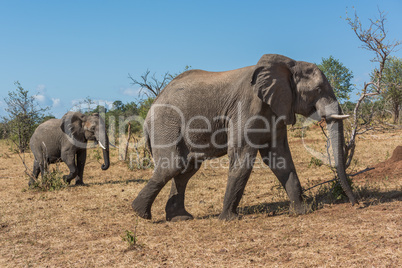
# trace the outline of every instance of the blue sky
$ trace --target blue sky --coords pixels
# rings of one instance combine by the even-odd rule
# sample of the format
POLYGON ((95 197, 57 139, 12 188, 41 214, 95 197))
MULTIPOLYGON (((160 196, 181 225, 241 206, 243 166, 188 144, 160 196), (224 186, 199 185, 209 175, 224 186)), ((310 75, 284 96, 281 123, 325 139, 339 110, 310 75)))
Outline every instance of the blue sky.
MULTIPOLYGON (((139 100, 138 88, 131 85, 128 74, 138 78, 148 69, 160 76, 167 71, 174 73, 182 71, 187 64, 193 68, 214 71, 223 71, 256 64, 259 58, 265 53, 276 53, 285 55, 294 59, 318 63, 325 57, 332 55, 339 60, 354 73, 354 83, 360 87, 367 80, 374 64, 370 62, 374 55, 360 48, 360 43, 345 20, 346 10, 352 15, 354 6, 364 25, 368 25, 368 18, 378 18, 378 7, 387 13, 387 28, 391 39, 402 40, 402 2, 398 0, 391 1, 322 1, 89 1, 37 1, 0 0, 0 115, 5 115, 3 98, 7 96, 7 92, 15 89, 14 82, 18 80, 24 88, 37 95, 38 103, 52 107, 50 112, 59 118, 78 102, 88 97, 106 105, 116 100, 126 102, 139 100)), ((392 55, 402 57, 401 50, 392 55)))

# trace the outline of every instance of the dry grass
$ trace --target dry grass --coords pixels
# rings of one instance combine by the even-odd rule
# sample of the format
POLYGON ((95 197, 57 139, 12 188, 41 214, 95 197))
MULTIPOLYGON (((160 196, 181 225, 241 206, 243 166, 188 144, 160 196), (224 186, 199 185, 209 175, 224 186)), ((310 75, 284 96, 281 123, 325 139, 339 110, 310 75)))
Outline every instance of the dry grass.
MULTIPOLYGON (((18 155, 10 152, 6 143, 1 140, 0 149, 0 256, 0 267, 217 267, 275 266, 284 267, 320 267, 324 266, 361 267, 397 267, 402 265, 401 259, 402 193, 401 178, 395 178, 389 173, 371 180, 357 180, 361 203, 357 208, 345 202, 324 202, 312 213, 296 217, 289 216, 287 198, 273 174, 266 168, 254 169, 240 205, 241 219, 230 222, 218 221, 217 216, 221 211, 226 181, 227 170, 205 166, 189 182, 186 199, 187 208, 194 216, 196 220, 184 222, 166 222, 164 210, 170 185, 166 186, 157 198, 153 207, 153 221, 147 221, 136 217, 130 207, 132 201, 150 177, 152 170, 130 171, 125 163, 118 162, 116 151, 112 152, 112 164, 108 171, 102 171, 96 157, 96 149, 91 150, 86 167, 84 180, 88 186, 80 187, 71 186, 58 191, 46 192, 27 190, 27 177, 18 155), (129 250, 128 244, 122 238, 128 231, 136 231, 137 245, 129 250)), ((396 146, 401 144, 401 131, 390 133, 360 136, 353 169, 357 171, 386 160, 396 146)), ((290 132, 290 145, 301 182, 304 188, 331 178, 333 173, 326 167, 308 167, 311 158, 294 132, 290 132)), ((318 129, 307 132, 306 142, 320 150, 324 150, 325 143, 318 129)), ((29 168, 33 160, 31 154, 24 154, 29 168)), ((60 164, 59 169, 66 171, 64 164, 60 164)), ((308 195, 312 196, 316 193, 309 190, 308 195)))

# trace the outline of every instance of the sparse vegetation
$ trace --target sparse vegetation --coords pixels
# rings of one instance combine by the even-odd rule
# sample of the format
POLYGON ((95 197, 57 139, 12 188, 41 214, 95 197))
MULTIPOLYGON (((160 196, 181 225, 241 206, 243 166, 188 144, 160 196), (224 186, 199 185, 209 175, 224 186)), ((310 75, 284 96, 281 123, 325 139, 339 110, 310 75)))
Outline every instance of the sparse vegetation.
POLYGON ((62 173, 59 169, 57 163, 56 168, 53 168, 50 172, 46 172, 43 176, 39 176, 35 183, 29 187, 34 190, 45 191, 55 191, 60 190, 66 187, 68 185, 64 182, 62 173))
POLYGON ((8 92, 8 97, 4 98, 7 108, 4 109, 8 114, 8 116, 2 118, 2 125, 0 129, 3 132, 0 137, 9 138, 18 146, 18 150, 22 153, 28 149, 29 145, 29 141, 35 129, 43 120, 45 118, 44 113, 49 108, 41 108, 37 102, 34 96, 30 95, 29 91, 24 89, 18 81, 15 82, 16 90, 8 92))
MULTIPOLYGON (((343 198, 347 198, 347 197, 341 186, 339 181, 338 180, 331 182, 331 186, 330 188, 331 193, 335 200, 339 200, 343 198)), ((347 180, 353 191, 354 190, 355 190, 354 184, 351 178, 349 177, 348 176, 347 180)))
POLYGON ((153 162, 152 157, 148 149, 144 148, 142 148, 134 147, 133 151, 130 153, 130 157, 127 160, 127 164, 130 170, 134 171, 136 170, 147 169, 151 169, 155 166, 153 162))
POLYGON ((309 162, 309 167, 315 166, 319 167, 323 165, 323 161, 315 157, 311 157, 310 164, 309 162))
POLYGON ((101 150, 98 148, 94 150, 92 156, 93 154, 93 158, 97 161, 99 162, 102 158, 103 158, 101 154, 101 150))
POLYGON ((122 240, 128 243, 129 249, 131 249, 135 247, 137 240, 137 238, 133 232, 126 230, 125 233, 126 234, 122 236, 122 240))
POLYGON ((127 250, 129 250, 140 249, 144 247, 144 245, 138 242, 137 231, 137 229, 138 221, 133 232, 128 230, 125 231, 124 235, 121 236, 122 240, 128 244, 128 246, 127 250))

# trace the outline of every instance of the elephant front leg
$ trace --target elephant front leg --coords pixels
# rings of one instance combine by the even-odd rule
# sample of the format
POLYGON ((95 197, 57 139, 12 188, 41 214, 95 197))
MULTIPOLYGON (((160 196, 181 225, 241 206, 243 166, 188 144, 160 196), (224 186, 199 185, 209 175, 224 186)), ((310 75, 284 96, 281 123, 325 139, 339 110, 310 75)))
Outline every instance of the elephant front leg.
POLYGON ((302 195, 302 190, 291 155, 289 148, 286 140, 286 145, 277 147, 267 150, 269 149, 260 150, 261 155, 264 163, 269 166, 284 188, 290 200, 290 213, 301 214, 305 214, 309 209, 307 205, 303 202, 302 195))
POLYGON ((237 209, 241 199, 252 169, 256 155, 256 151, 252 150, 247 150, 240 153, 232 153, 229 155, 230 161, 229 174, 228 179, 227 186, 224 198, 223 210, 219 217, 220 220, 232 220, 238 218, 237 209))
POLYGON ((77 175, 77 173, 75 165, 70 167, 69 166, 70 172, 68 175, 64 175, 63 178, 63 179, 67 184, 71 184, 70 183, 77 175))
POLYGON ((298 215, 307 213, 309 210, 309 206, 303 201, 302 196, 302 190, 301 185, 295 170, 293 169, 287 172, 283 172, 278 170, 272 170, 277 177, 285 189, 290 201, 290 206, 289 210, 290 214, 296 214, 298 215))
POLYGON ((77 167, 75 163, 75 154, 71 155, 62 155, 61 159, 68 167, 70 172, 68 175, 64 175, 63 178, 63 179, 66 183, 70 184, 71 180, 75 179, 78 173, 78 171, 77 167))

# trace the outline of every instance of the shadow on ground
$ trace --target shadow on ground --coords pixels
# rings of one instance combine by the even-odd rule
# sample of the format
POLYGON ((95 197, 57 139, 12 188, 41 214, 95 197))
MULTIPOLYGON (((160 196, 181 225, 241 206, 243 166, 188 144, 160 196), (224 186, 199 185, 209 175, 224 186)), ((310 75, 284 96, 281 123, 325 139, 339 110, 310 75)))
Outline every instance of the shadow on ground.
POLYGON ((124 180, 114 181, 116 180, 111 180, 103 182, 100 182, 86 183, 83 185, 71 185, 71 187, 82 186, 91 187, 89 186, 96 185, 106 185, 121 184, 138 183, 144 183, 148 182, 148 179, 139 178, 135 178, 135 179, 124 180))
MULTIPOLYGON (((398 201, 402 201, 402 191, 395 190, 385 191, 374 189, 360 189, 356 192, 360 205, 360 209, 381 204, 382 203, 388 203, 398 201)), ((290 201, 283 201, 281 202, 275 202, 271 203, 265 202, 254 205, 241 207, 238 208, 238 212, 240 216, 262 214, 266 214, 269 216, 277 216, 287 214, 289 214, 289 209, 290 201)), ((331 204, 329 205, 348 203, 350 202, 346 197, 339 200, 334 199, 329 193, 323 193, 315 196, 306 198, 306 202, 311 208, 310 212, 321 210, 326 205, 331 204)), ((218 217, 220 214, 201 217, 201 219, 218 217)))
MULTIPOLYGON (((380 204, 398 201, 402 201, 402 191, 393 190, 387 191, 383 191, 375 189, 358 189, 355 193, 358 198, 360 205, 359 209, 364 209, 370 206, 375 206, 380 204)), ((243 216, 252 215, 264 214, 268 216, 277 216, 289 214, 290 201, 281 201, 279 202, 275 202, 267 203, 269 202, 260 203, 255 205, 239 207, 238 210, 239 218, 240 220, 243 216)), ((348 198, 343 198, 338 200, 334 199, 329 192, 318 194, 312 197, 306 197, 306 202, 312 209, 307 213, 320 210, 326 205, 331 205, 349 203, 348 198)), ((213 213, 215 214, 208 214, 204 216, 194 218, 198 220, 218 218, 220 214, 213 213)), ((156 224, 166 223, 166 219, 152 222, 156 224)))

